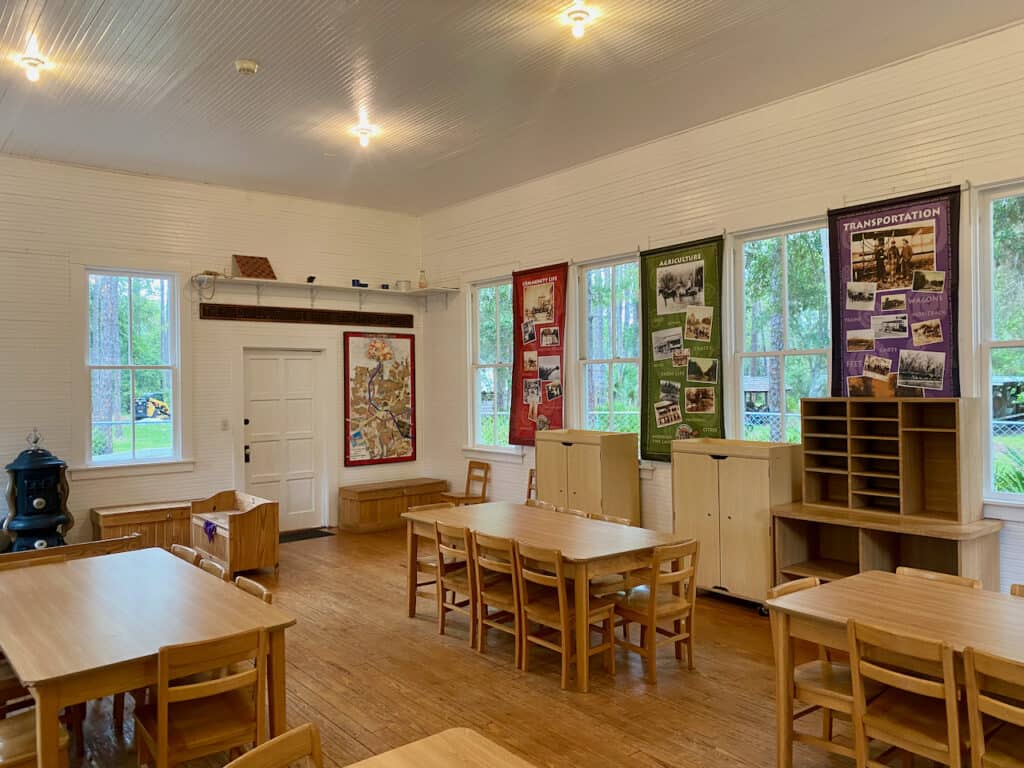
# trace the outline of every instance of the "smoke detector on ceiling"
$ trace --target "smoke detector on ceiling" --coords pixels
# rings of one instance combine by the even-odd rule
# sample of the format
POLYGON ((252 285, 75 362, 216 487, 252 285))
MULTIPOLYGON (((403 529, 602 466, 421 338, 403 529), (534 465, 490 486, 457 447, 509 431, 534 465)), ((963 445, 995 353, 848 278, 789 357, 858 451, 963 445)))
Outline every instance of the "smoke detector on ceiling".
POLYGON ((249 59, 239 59, 234 62, 236 70, 239 74, 246 75, 253 75, 257 73, 260 64, 257 61, 249 59))

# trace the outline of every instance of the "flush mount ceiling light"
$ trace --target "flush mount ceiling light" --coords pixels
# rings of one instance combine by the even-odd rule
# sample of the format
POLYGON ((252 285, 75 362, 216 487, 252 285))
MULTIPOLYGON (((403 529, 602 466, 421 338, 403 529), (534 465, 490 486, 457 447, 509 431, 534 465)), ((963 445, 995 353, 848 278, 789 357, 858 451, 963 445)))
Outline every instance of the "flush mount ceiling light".
POLYGON ((40 78, 40 71, 50 65, 42 55, 39 49, 38 40, 34 33, 29 35, 24 53, 14 57, 16 61, 24 70, 27 79, 32 82, 38 82, 40 78))
POLYGON ((249 59, 237 59, 234 63, 235 68, 238 73, 244 75, 254 75, 258 72, 259 66, 257 61, 249 59))
POLYGON ((586 27, 596 19, 599 15, 598 9, 593 7, 587 7, 583 0, 574 0, 572 6, 566 10, 562 16, 563 21, 571 26, 573 36, 578 39, 584 36, 586 27))
POLYGON ((369 122, 367 110, 364 106, 359 109, 359 123, 350 128, 350 133, 358 138, 359 142, 362 147, 368 147, 371 138, 375 137, 380 134, 380 127, 369 122))

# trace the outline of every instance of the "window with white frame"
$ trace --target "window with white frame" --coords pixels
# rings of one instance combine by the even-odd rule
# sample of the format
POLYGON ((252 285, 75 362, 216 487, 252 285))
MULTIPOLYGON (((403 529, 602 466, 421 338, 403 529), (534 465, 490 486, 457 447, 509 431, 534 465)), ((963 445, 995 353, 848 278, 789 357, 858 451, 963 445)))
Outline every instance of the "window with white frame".
POLYGON ((640 360, 639 263, 636 257, 580 269, 580 343, 582 394, 582 424, 585 429, 624 432, 640 432, 640 360))
POLYGON ((508 446, 511 394, 513 334, 512 303, 512 284, 510 280, 475 286, 473 292, 473 392, 473 443, 479 446, 508 446))
POLYGON ((769 235, 737 240, 737 274, 741 276, 742 318, 736 325, 738 334, 736 345, 738 365, 741 423, 738 432, 745 440, 800 441, 800 398, 828 396, 830 389, 830 323, 827 228, 783 230, 769 235))
POLYGON ((1006 190, 983 197, 981 240, 983 244, 982 325, 983 340, 981 365, 984 390, 988 395, 987 463, 986 494, 991 499, 1024 502, 1024 304, 1020 301, 1024 292, 1024 187, 1014 190, 1006 190))
POLYGON ((95 464, 161 461, 180 457, 178 301, 175 276, 170 274, 97 270, 87 271, 88 299, 88 328, 87 363, 89 387, 89 462, 95 464))

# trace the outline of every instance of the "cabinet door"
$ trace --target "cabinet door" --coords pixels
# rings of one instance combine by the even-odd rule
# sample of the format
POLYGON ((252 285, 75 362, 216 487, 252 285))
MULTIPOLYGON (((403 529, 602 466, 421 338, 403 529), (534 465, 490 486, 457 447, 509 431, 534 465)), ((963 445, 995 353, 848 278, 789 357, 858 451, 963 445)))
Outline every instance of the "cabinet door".
POLYGON ((718 462, 706 455, 677 453, 673 457, 673 506, 676 532, 700 541, 700 552, 697 574, 697 584, 703 588, 710 588, 721 584, 719 545, 719 493, 718 462))
POLYGON ((537 441, 535 457, 538 482, 537 499, 561 506, 565 506, 567 497, 567 448, 559 442, 544 440, 537 441))
POLYGON ((719 462, 721 561, 721 584, 730 592, 749 599, 763 601, 771 585, 772 557, 769 475, 769 461, 756 459, 731 457, 719 462))
POLYGON ((568 495, 567 506, 590 513, 603 513, 601 487, 601 449, 599 445, 578 443, 568 448, 568 495))

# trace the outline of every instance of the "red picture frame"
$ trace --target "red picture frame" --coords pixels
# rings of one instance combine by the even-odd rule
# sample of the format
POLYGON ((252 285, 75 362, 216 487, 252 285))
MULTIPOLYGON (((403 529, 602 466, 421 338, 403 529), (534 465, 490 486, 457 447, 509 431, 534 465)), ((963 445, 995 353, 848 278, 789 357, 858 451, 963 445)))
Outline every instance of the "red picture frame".
POLYGON ((343 349, 345 384, 344 417, 344 465, 349 467, 416 461, 416 445, 415 338, 413 334, 399 334, 356 332, 344 332, 343 349))

